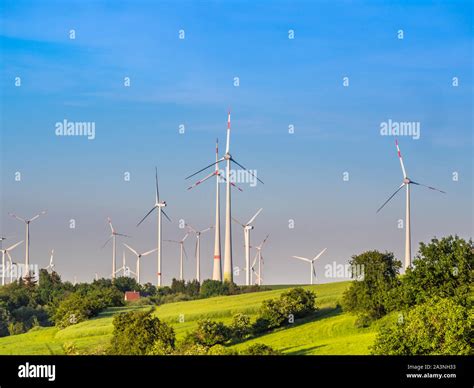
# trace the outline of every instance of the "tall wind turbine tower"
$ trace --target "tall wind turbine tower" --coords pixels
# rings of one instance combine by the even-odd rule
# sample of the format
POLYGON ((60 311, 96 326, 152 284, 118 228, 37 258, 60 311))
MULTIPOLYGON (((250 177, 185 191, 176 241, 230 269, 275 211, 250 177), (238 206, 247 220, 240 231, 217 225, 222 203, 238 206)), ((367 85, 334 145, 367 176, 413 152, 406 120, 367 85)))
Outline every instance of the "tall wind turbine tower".
POLYGON ((216 139, 216 162, 215 166, 216 186, 216 210, 215 219, 215 238, 213 264, 213 280, 222 281, 221 251, 220 232, 220 194, 219 181, 218 148, 218 139, 216 139))
POLYGON ((403 160, 397 140, 395 142, 403 176, 403 180, 402 183, 394 193, 381 205, 377 211, 377 213, 405 186, 406 188, 406 209, 405 232, 405 253, 404 266, 405 270, 411 266, 411 231, 410 208, 410 185, 412 184, 425 187, 431 190, 437 191, 445 194, 445 192, 434 187, 419 183, 412 180, 408 177, 405 168, 403 160))
POLYGON ((112 272, 111 277, 113 281, 115 279, 117 270, 116 269, 116 238, 117 236, 126 237, 130 237, 130 236, 123 234, 117 232, 113 226, 110 217, 108 217, 108 220, 109 226, 111 230, 111 234, 107 240, 103 245, 102 248, 106 246, 109 241, 112 240, 112 272))

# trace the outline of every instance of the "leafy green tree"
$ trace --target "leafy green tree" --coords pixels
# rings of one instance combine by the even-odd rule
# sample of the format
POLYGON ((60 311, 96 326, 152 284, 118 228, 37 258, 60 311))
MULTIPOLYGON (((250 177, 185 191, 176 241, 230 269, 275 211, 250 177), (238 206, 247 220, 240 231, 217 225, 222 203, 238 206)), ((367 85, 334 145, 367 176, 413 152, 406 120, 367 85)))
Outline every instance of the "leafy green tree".
POLYGON ((11 319, 9 311, 4 307, 0 305, 0 337, 3 337, 9 335, 9 332, 8 327, 11 319))
POLYGON ((315 302, 316 296, 312 291, 308 290, 298 287, 299 288, 294 288, 286 292, 282 293, 280 297, 282 313, 288 318, 290 314, 297 318, 301 318, 309 315, 315 312, 316 310, 315 302))
POLYGON ((244 350, 242 354, 249 355, 259 356, 262 355, 281 355, 281 352, 278 351, 269 346, 260 343, 256 343, 252 345, 251 345, 244 350))
POLYGON ((373 354, 388 355, 463 355, 472 354, 474 333, 473 328, 474 318, 472 310, 458 304, 452 298, 441 298, 435 297, 422 304, 409 309, 402 321, 396 322, 380 331, 371 350, 373 354))
POLYGON ((201 297, 206 298, 214 296, 223 295, 229 295, 229 282, 224 282, 213 280, 207 279, 209 280, 204 280, 200 288, 200 293, 201 297))
POLYGON ((175 349, 175 334, 173 328, 152 315, 153 310, 148 311, 137 311, 118 314, 114 316, 113 325, 114 325, 113 336, 111 343, 110 354, 121 355, 170 354, 175 349))
POLYGON ((171 289, 172 293, 177 294, 177 293, 186 294, 186 285, 185 280, 178 280, 174 278, 172 280, 171 289))
POLYGON ((140 286, 137 282, 136 279, 129 277, 125 276, 121 276, 116 278, 115 277, 114 286, 122 293, 124 293, 128 291, 140 291, 141 287, 140 286))
POLYGON ((363 280, 354 280, 348 290, 344 293, 342 302, 344 310, 354 312, 370 320, 377 319, 386 314, 390 308, 389 292, 400 285, 400 283, 397 277, 401 265, 400 261, 396 260, 392 253, 382 253, 378 251, 368 251, 361 254, 352 256, 350 262, 351 266, 362 269, 363 273, 363 280))
POLYGON ((242 340, 249 336, 252 332, 252 327, 249 316, 241 313, 237 313, 239 314, 234 315, 230 327, 231 332, 234 339, 238 340, 242 340))
POLYGON ((408 269, 402 281, 402 285, 394 297, 394 308, 401 309, 421 303, 437 295, 442 298, 453 297, 462 305, 467 306, 474 282, 474 248, 472 240, 466 241, 456 236, 449 236, 439 240, 435 238, 428 244, 420 243, 419 252, 413 263, 413 268, 408 269))
POLYGON ((223 344, 229 341, 231 337, 231 332, 228 327, 221 322, 213 321, 209 319, 203 319, 198 322, 196 330, 192 333, 192 337, 195 343, 203 346, 210 347, 219 344, 223 344))
POLYGON ((196 297, 199 295, 200 291, 200 283, 196 280, 191 280, 193 281, 188 281, 186 285, 186 294, 190 295, 191 296, 196 297))

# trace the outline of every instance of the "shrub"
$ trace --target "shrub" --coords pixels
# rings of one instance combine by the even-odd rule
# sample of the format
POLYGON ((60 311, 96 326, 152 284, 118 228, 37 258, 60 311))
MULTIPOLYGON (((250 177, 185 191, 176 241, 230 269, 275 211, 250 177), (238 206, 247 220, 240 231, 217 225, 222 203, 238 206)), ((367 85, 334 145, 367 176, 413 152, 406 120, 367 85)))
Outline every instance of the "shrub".
POLYGON ((302 289, 304 288, 294 288, 286 292, 282 293, 280 297, 282 313, 287 317, 291 314, 296 318, 301 318, 311 314, 316 311, 315 302, 315 294, 311 291, 302 289))
POLYGON ((224 282, 213 280, 205 280, 202 284, 200 290, 200 296, 204 298, 221 295, 229 295, 229 284, 228 282, 224 282))
POLYGON ((231 334, 229 328, 225 326, 222 322, 218 322, 207 319, 198 321, 198 328, 193 332, 192 336, 194 340, 194 343, 208 347, 210 347, 219 344, 223 344, 230 340, 231 334))
POLYGON ((435 297, 423 304, 417 305, 407 312, 401 323, 395 322, 380 331, 371 350, 373 354, 392 355, 463 355, 472 354, 473 324, 474 318, 472 310, 458 304, 452 299, 435 297))
POLYGON ((135 355, 158 354, 169 354, 174 350, 175 344, 175 334, 172 328, 157 318, 152 316, 152 310, 147 311, 137 311, 117 314, 113 320, 114 330, 109 353, 117 355, 135 355))
POLYGON ((63 328, 83 321, 91 317, 97 313, 99 309, 96 300, 92 300, 88 297, 83 296, 77 293, 72 293, 62 301, 59 304, 53 317, 56 326, 63 328))
POLYGON ((249 355, 257 356, 258 355, 281 355, 281 352, 278 351, 269 346, 260 343, 256 343, 256 344, 251 345, 244 350, 242 354, 249 355))
POLYGON ((245 338, 251 334, 252 330, 252 326, 250 322, 250 316, 243 314, 239 313, 235 315, 234 314, 230 328, 233 338, 237 340, 241 340, 245 338))

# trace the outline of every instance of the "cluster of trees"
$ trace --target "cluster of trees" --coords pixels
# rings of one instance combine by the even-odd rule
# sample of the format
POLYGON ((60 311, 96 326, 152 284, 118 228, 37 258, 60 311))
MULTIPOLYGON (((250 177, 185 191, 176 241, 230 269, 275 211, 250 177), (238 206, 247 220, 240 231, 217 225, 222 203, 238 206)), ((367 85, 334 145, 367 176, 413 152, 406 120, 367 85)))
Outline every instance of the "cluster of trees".
POLYGON ((400 262, 394 259, 393 254, 371 251, 352 257, 351 264, 362 265, 364 269, 364 279, 354 281, 343 297, 343 308, 358 315, 356 325, 365 326, 391 312, 398 312, 398 318, 381 329, 372 348, 373 354, 397 354, 410 355, 433 354, 472 354, 473 337, 473 314, 470 305, 473 293, 474 248, 472 240, 466 241, 456 236, 450 236, 439 240, 434 238, 429 244, 421 243, 418 254, 413 263, 413 267, 407 269, 404 276, 399 276, 400 262))
MULTIPOLYGON (((230 324, 226 325, 222 322, 205 319, 198 321, 197 328, 188 334, 181 342, 177 343, 174 331, 170 326, 152 315, 152 310, 144 312, 131 312, 119 314, 114 317, 114 331, 109 354, 172 355, 223 355, 238 354, 235 350, 231 350, 228 346, 251 338, 259 335, 266 331, 292 323, 295 319, 307 317, 316 311, 315 300, 315 293, 299 288, 295 288, 281 294, 279 298, 264 301, 254 323, 249 316, 241 313, 234 315, 230 324)), ((264 355, 280 354, 270 347, 260 344, 254 344, 239 354, 264 355)))

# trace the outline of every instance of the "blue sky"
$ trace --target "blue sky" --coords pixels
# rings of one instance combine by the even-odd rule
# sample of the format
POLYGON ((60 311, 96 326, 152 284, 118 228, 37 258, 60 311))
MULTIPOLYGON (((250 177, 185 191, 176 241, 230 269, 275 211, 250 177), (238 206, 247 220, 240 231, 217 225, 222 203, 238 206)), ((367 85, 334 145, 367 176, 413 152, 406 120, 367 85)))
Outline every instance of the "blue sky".
MULTIPOLYGON (((106 217, 111 216, 117 229, 134 236, 130 243, 143 251, 155 246, 155 226, 152 221, 138 229, 134 226, 153 203, 153 166, 159 167, 161 190, 174 224, 165 224, 164 238, 178 238, 182 233, 176 222, 179 218, 203 228, 213 223, 213 184, 188 192, 185 176, 212 161, 215 137, 224 142, 227 108, 232 108, 232 153, 243 165, 256 170, 265 183, 254 188, 243 185, 244 193, 234 193, 234 216, 245 220, 263 206, 252 237, 256 242, 271 234, 265 255, 265 281, 271 283, 308 282, 305 263, 289 260, 290 255, 313 256, 326 246, 328 250, 315 268, 322 275, 325 263, 346 263, 350 256, 368 249, 390 250, 402 259, 405 232, 397 228, 397 220, 404 217, 404 195, 399 196, 377 216, 374 211, 402 181, 393 138, 380 136, 380 123, 387 120, 421 122, 421 139, 398 138, 409 175, 415 180, 447 190, 446 197, 417 187, 412 190, 412 226, 414 247, 432 237, 456 233, 464 237, 472 237, 472 36, 472 5, 467 2, 246 2, 56 1, 3 1, 0 6, 1 81, 1 233, 24 238, 22 225, 6 215, 12 211, 28 217, 45 208, 49 214, 32 225, 32 260, 46 266, 49 250, 55 247, 58 271, 67 279, 90 280, 95 272, 106 277, 110 272, 110 249, 99 250, 108 235, 106 217), (55 123, 63 120, 96 122, 96 139, 55 137, 55 123), (131 182, 123 182, 123 172, 131 172, 131 182), (14 182, 15 171, 22 172, 22 182, 14 182), (72 217, 78 226, 72 231, 67 225, 72 217), (123 87, 124 76, 131 78, 131 87, 123 87), (178 125, 185 124, 186 134, 178 134, 178 125), (351 175, 348 183, 341 179, 345 170, 351 175), (459 77, 459 87, 452 87, 452 77, 459 77), (295 229, 288 229, 288 219, 295 219, 295 229), (295 40, 287 39, 290 28, 295 31, 295 40), (287 134, 289 124, 295 125, 295 134, 287 134), (399 29, 404 30, 404 40, 396 39, 399 29), (349 77, 349 88, 341 84, 344 76, 349 77), (75 29, 76 40, 69 39, 69 30, 75 29), (21 77, 22 87, 15 87, 15 77, 21 77), (185 31, 185 40, 177 39, 180 29, 185 31), (460 173, 458 182, 451 180, 454 171, 460 173), (234 77, 240 77, 240 87, 234 87, 234 77)), ((178 274, 177 248, 164 246, 164 283, 178 274)), ((203 237, 203 276, 211 276, 212 236, 203 237)), ((234 227, 234 264, 243 266, 242 231, 234 227)), ((156 265, 154 257, 143 263, 143 280, 152 281, 156 265)), ((193 275, 194 263, 191 257, 186 269, 187 278, 193 275)), ((24 250, 18 249, 14 254, 20 261, 24 250)), ((187 252, 194 252, 190 240, 187 252)))

